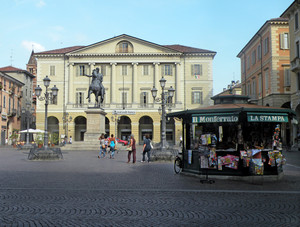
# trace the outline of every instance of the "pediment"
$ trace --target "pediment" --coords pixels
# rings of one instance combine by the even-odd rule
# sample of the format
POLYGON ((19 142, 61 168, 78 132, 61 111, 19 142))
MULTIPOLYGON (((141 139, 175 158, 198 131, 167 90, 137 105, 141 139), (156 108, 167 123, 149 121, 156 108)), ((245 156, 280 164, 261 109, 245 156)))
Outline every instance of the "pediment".
POLYGON ((175 53, 181 53, 177 51, 154 43, 153 43, 127 35, 122 35, 115 37, 90 45, 68 53, 67 55, 97 55, 118 54, 152 54, 175 53), (128 43, 129 47, 127 52, 120 50, 120 45, 124 45, 124 44, 128 43))

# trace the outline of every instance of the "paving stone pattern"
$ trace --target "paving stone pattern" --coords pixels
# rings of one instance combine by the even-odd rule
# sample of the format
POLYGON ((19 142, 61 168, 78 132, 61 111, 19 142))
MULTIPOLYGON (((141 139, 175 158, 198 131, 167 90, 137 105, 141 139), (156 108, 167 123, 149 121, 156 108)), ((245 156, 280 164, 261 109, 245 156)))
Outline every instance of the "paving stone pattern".
POLYGON ((287 174, 282 181, 273 183, 265 182, 259 186, 244 182, 217 179, 215 184, 200 184, 198 178, 173 174, 173 164, 169 162, 126 164, 126 151, 117 153, 115 159, 97 159, 97 152, 83 151, 64 153, 64 160, 47 162, 35 161, 27 161, 26 156, 29 152, 10 149, 0 149, 0 226, 103 226, 264 226, 300 226, 300 193, 299 189, 300 181, 300 168, 296 162, 289 166, 285 167, 287 174))

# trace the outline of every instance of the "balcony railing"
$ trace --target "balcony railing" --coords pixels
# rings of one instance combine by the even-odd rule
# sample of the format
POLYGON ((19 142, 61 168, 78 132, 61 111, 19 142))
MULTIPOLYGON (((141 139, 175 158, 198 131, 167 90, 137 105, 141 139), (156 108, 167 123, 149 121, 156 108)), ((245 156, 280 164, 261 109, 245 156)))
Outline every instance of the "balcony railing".
POLYGON ((11 117, 15 116, 17 112, 16 109, 10 109, 8 112, 8 116, 11 117))
POLYGON ((298 57, 294 58, 291 62, 291 71, 295 72, 296 73, 300 71, 300 58, 298 57))

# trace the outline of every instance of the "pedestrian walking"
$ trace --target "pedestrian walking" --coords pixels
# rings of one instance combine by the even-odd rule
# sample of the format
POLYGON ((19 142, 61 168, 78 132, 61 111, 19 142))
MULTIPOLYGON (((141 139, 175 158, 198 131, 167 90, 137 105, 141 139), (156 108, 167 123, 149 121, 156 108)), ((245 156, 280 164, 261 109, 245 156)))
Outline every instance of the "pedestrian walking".
POLYGON ((145 155, 147 152, 147 160, 149 164, 150 160, 150 156, 151 146, 151 142, 149 134, 146 134, 146 138, 144 140, 143 150, 143 154, 142 161, 140 162, 145 162, 145 155))
POLYGON ((131 134, 130 143, 127 147, 132 149, 128 151, 128 159, 127 163, 130 163, 131 155, 132 153, 133 157, 133 163, 137 162, 136 161, 136 139, 135 141, 134 136, 135 135, 131 134))
POLYGON ((114 136, 112 133, 111 136, 109 139, 110 153, 111 151, 110 158, 113 159, 114 159, 115 150, 117 149, 116 145, 116 141, 114 136))
POLYGON ((69 140, 69 144, 72 144, 72 136, 70 136, 69 140))
POLYGON ((100 149, 98 157, 99 159, 102 155, 102 158, 105 158, 106 151, 105 138, 104 134, 103 132, 99 138, 100 142, 100 149))

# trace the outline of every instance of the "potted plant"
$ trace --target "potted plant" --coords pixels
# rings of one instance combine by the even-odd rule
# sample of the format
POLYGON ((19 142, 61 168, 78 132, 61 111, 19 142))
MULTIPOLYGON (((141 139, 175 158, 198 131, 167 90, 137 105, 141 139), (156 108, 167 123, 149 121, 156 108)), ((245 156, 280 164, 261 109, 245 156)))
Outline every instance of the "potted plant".
POLYGON ((19 135, 18 134, 18 130, 15 130, 15 128, 10 136, 10 138, 12 142, 13 147, 16 147, 17 142, 19 135))
POLYGON ((43 145, 43 134, 41 133, 37 133, 36 138, 35 140, 38 147, 39 148, 41 148, 43 145))
POLYGON ((50 141, 52 146, 57 145, 58 145, 59 139, 58 133, 51 133, 50 136, 50 141))

